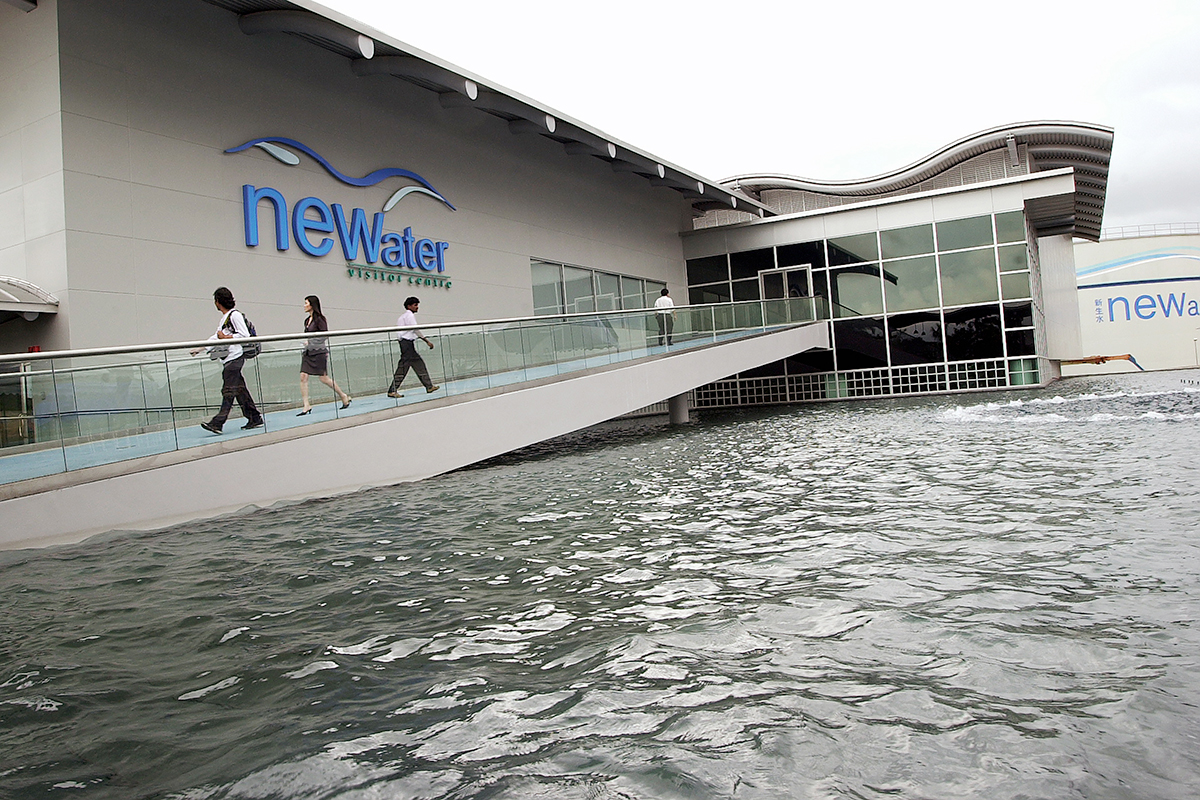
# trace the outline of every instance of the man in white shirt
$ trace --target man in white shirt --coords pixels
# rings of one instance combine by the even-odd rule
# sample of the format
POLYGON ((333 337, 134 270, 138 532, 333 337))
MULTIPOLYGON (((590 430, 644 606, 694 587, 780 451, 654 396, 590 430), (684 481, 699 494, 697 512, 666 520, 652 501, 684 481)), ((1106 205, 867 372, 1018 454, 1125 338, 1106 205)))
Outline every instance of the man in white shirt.
POLYGON ((666 345, 671 346, 674 321, 674 304, 669 295, 669 291, 665 286, 660 293, 660 297, 655 301, 654 306, 657 311, 656 315, 659 330, 658 345, 662 347, 665 338, 666 345))
POLYGON ((419 298, 410 296, 404 301, 405 312, 398 318, 397 327, 411 327, 412 329, 399 332, 397 337, 400 345, 401 357, 397 365, 392 382, 387 391, 387 397, 398 398, 403 396, 398 390, 410 367, 414 370, 428 393, 436 392, 439 386, 432 383, 426 365, 416 349, 415 342, 418 338, 425 342, 431 350, 434 345, 417 329, 415 315, 419 309, 419 298))
MULTIPOLYGON (((242 345, 232 343, 222 348, 214 347, 193 349, 191 353, 195 355, 206 349, 212 358, 222 360, 222 401, 219 411, 210 421, 201 423, 201 427, 214 434, 220 434, 236 400, 246 421, 243 430, 256 428, 264 426, 263 416, 257 408, 245 382, 242 372, 245 361, 242 345), (221 348, 226 353, 221 356, 221 348)), ((227 287, 220 287, 214 291, 214 304, 223 317, 215 333, 209 337, 210 341, 248 338, 250 334, 243 314, 235 309, 235 299, 227 287)))

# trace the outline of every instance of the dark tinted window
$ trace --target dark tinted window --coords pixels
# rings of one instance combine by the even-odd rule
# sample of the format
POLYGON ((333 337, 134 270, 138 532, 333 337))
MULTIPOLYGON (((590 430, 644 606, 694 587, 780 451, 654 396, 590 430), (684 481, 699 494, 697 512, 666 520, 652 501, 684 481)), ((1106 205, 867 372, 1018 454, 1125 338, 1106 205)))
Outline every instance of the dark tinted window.
POLYGON ((824 242, 819 241, 778 246, 777 251, 778 266, 783 267, 810 264, 815 268, 820 268, 826 266, 825 259, 824 242))
POLYGON ((1007 331, 1006 333, 1008 352, 1009 356, 1035 355, 1036 349, 1034 331, 1031 329, 1016 331, 1007 331))
POLYGON ((1001 336, 999 307, 995 305, 969 307, 945 312, 945 331, 948 360, 953 361, 995 358, 1003 356, 1003 345, 1001 336))
POLYGON ((760 288, 758 279, 735 281, 732 284, 734 300, 760 300, 760 288))
POLYGON ((708 283, 724 280, 728 280, 728 273, 727 256, 721 255, 695 259, 691 259, 686 262, 688 284, 692 285, 708 283))
POLYGON ((888 319, 892 365, 903 365, 942 362, 944 355, 941 317, 937 312, 890 315, 888 319))
POLYGON ((1028 303, 1005 304, 1004 309, 1004 320, 1006 328, 1012 328, 1029 327, 1033 326, 1032 305, 1028 303))
POLYGON ((867 318, 834 321, 834 342, 839 370, 871 368, 887 366, 887 350, 882 318, 867 318))
POLYGON ((829 372, 834 370, 833 354, 831 350, 812 350, 794 355, 786 359, 788 374, 792 375, 819 372, 829 372))
POLYGON ((878 248, 875 232, 850 236, 833 238, 828 241, 828 249, 830 265, 836 266, 874 260, 878 260, 878 248))
POLYGON ((689 305, 731 302, 729 283, 723 283, 700 287, 689 287, 689 305))
POLYGON ((733 280, 756 277, 760 271, 774 269, 774 254, 771 248, 729 254, 731 274, 733 280))

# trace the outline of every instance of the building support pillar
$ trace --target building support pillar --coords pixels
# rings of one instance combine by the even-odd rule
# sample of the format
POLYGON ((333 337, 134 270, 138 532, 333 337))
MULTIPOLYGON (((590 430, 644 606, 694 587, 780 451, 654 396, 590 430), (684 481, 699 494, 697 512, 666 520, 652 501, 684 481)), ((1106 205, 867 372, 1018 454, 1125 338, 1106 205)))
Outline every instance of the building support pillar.
POLYGON ((688 394, 684 393, 672 397, 668 399, 669 419, 671 425, 677 425, 689 423, 689 415, 688 394))

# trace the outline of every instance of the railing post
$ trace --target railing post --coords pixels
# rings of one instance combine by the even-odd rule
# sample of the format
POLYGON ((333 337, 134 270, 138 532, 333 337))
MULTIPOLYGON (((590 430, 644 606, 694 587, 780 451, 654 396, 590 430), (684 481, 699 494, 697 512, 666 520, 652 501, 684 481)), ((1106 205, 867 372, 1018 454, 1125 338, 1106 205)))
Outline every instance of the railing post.
POLYGON ((671 425, 677 425, 689 423, 689 417, 688 396, 686 392, 672 397, 668 399, 669 420, 671 425))

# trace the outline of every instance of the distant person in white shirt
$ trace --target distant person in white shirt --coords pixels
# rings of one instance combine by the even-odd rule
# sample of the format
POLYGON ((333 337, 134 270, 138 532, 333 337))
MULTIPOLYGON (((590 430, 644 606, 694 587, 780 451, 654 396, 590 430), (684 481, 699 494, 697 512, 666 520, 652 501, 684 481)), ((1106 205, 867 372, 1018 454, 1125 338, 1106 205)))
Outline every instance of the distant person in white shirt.
POLYGON ((425 363, 416 350, 415 341, 419 339, 425 342, 431 350, 434 346, 419 330, 415 329, 416 323, 415 315, 419 309, 419 299, 414 296, 406 299, 404 303, 405 312, 398 318, 397 327, 412 327, 413 329, 399 332, 397 337, 400 345, 401 357, 397 365, 392 382, 387 391, 387 397, 399 398, 404 396, 397 391, 411 366, 428 393, 436 392, 439 386, 432 383, 425 363))
POLYGON ((660 293, 660 297, 655 301, 654 306, 657 311, 656 316, 659 330, 658 345, 662 346, 665 340, 666 345, 671 346, 674 323, 674 303, 669 295, 669 291, 665 286, 660 293))

